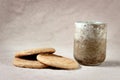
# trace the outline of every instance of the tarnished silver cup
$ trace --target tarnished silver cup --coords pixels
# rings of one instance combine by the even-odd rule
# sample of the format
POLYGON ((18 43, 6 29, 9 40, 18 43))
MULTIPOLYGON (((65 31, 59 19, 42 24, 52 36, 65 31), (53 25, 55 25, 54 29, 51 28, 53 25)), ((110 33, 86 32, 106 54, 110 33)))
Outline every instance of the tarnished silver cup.
POLYGON ((106 34, 107 34, 106 28, 106 24, 101 22, 83 22, 79 21, 75 23, 75 29, 74 44, 74 57, 80 64, 87 65, 98 65, 102 63, 105 59, 106 55, 106 42, 107 38, 106 34))

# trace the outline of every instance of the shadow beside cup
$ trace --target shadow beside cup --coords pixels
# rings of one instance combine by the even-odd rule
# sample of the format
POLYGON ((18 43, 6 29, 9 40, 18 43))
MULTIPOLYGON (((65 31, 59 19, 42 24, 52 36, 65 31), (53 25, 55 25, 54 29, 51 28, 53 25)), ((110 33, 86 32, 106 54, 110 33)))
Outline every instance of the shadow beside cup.
POLYGON ((110 60, 111 61, 106 61, 104 62, 100 65, 98 66, 103 67, 120 67, 120 61, 110 60))

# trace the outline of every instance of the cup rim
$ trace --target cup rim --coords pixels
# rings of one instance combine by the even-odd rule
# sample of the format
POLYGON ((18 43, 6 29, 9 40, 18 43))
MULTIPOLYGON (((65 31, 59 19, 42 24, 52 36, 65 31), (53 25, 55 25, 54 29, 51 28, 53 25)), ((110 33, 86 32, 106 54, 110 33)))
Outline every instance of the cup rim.
POLYGON ((82 25, 87 24, 94 24, 98 25, 102 24, 106 24, 106 23, 98 21, 76 21, 75 24, 84 24, 82 25))

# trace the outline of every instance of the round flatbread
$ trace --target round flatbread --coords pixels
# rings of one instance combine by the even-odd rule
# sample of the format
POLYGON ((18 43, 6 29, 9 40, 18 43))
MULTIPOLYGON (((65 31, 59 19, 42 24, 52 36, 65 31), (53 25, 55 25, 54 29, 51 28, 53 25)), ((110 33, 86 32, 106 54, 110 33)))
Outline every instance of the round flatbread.
POLYGON ((55 51, 55 49, 53 48, 37 48, 35 49, 31 49, 18 52, 15 54, 15 57, 19 57, 24 56, 37 54, 42 53, 54 53, 55 51))
POLYGON ((17 57, 15 57, 13 61, 13 65, 18 66, 16 67, 28 68, 32 68, 39 69, 48 67, 48 66, 36 60, 29 60, 17 57))
POLYGON ((40 62, 52 67, 60 68, 65 69, 78 69, 80 67, 78 63, 75 61, 71 59, 60 56, 53 54, 38 54, 37 56, 37 60, 40 61, 40 62))

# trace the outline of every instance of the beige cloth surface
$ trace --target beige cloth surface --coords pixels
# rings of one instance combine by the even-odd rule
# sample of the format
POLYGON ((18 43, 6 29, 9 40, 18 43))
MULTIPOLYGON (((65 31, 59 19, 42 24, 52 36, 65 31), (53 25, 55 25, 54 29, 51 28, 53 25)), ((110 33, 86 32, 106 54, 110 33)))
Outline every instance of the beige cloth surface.
POLYGON ((114 80, 120 80, 120 48, 120 19, 120 1, 118 0, 0 0, 0 80, 27 80, 25 79, 32 80, 107 80, 105 79, 114 80), (17 68, 13 66, 11 62, 12 62, 13 56, 16 51, 33 48, 38 47, 52 47, 56 48, 57 52, 57 54, 60 54, 67 57, 73 58, 73 46, 74 26, 75 28, 74 22, 77 21, 101 21, 107 23, 108 31, 107 55, 106 61, 100 66, 94 66, 96 67, 88 66, 82 66, 82 68, 78 70, 73 70, 69 71, 63 70, 39 69, 31 69, 17 68))

